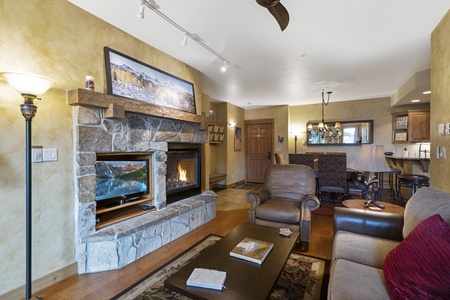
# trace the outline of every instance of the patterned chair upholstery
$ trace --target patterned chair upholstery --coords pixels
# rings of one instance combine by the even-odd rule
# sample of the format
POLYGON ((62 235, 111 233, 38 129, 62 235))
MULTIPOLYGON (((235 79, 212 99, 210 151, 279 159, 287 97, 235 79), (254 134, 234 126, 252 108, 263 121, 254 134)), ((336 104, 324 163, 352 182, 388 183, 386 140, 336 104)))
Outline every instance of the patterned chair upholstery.
POLYGON ((313 169, 314 169, 314 154, 289 154, 289 164, 305 165, 313 169))
MULTIPOLYGON (((318 189, 319 195, 321 202, 323 199, 323 193, 327 192, 338 195, 337 200, 349 199, 349 189, 347 179, 347 160, 346 153, 329 153, 325 154, 320 154, 318 157, 318 189)), ((332 198, 333 202, 336 200, 332 198)))

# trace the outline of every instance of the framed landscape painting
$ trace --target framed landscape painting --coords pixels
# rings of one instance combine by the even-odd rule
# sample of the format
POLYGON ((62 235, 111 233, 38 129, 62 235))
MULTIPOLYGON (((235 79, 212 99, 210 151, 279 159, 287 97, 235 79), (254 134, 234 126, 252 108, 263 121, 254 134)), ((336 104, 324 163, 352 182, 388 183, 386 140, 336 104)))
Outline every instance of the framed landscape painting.
POLYGON ((107 47, 104 47, 105 60, 106 66, 107 90, 109 94, 146 102, 152 104, 180 110, 186 112, 196 114, 196 108, 193 84, 137 60, 107 47))

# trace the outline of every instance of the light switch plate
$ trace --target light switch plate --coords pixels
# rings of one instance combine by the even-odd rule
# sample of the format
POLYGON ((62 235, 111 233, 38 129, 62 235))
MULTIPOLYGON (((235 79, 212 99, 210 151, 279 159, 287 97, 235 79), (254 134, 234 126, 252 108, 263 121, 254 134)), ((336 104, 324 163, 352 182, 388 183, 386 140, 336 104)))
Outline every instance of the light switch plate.
POLYGON ((47 149, 43 149, 43 161, 56 161, 58 160, 57 155, 57 149, 55 148, 49 148, 47 149))
POLYGON ((33 148, 32 151, 32 162, 35 163, 39 163, 43 161, 43 153, 42 148, 33 148))

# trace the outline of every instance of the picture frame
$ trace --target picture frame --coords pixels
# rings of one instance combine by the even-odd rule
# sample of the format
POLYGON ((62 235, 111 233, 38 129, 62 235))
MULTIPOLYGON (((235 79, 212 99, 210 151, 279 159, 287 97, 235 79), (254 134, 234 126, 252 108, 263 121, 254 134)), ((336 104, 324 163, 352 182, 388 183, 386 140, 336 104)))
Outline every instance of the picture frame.
POLYGON ((407 132, 395 132, 394 135, 394 140, 395 142, 402 141, 407 141, 407 132))
POLYGON ((234 142, 234 151, 237 152, 241 151, 242 143, 242 134, 241 127, 235 127, 234 142))
POLYGON ((108 47, 104 47, 105 64, 106 68, 107 90, 108 94, 122 97, 145 102, 156 105, 175 109, 189 113, 196 114, 196 107, 194 89, 194 85, 187 81, 121 53, 108 47))
POLYGON ((399 129, 407 129, 408 127, 408 116, 401 116, 396 118, 396 128, 399 129))

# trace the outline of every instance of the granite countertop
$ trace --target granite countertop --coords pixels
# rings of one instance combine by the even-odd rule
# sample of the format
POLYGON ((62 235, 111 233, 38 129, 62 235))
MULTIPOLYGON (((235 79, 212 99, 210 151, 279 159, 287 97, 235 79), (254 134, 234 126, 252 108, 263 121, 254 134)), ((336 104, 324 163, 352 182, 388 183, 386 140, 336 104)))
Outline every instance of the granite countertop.
POLYGON ((411 157, 407 157, 391 156, 386 156, 386 158, 394 159, 399 160, 406 160, 423 161, 428 161, 431 159, 429 158, 425 158, 411 157))

